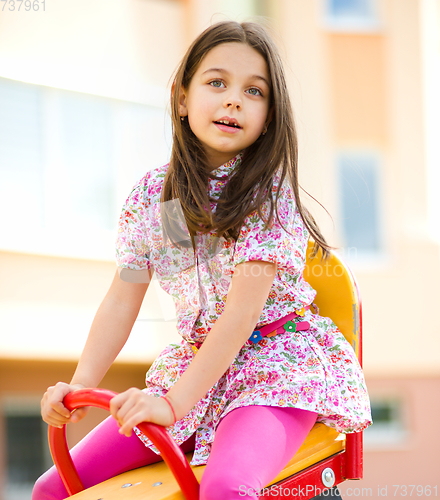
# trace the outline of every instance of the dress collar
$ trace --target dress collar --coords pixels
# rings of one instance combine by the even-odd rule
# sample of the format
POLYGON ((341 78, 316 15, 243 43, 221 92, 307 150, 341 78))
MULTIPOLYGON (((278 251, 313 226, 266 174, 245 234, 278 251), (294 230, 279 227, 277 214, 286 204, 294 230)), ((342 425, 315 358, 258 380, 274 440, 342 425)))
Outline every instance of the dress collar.
POLYGON ((233 158, 227 162, 213 170, 210 173, 217 177, 226 177, 226 176, 231 174, 235 167, 239 165, 241 162, 243 154, 243 152, 240 152, 233 158))

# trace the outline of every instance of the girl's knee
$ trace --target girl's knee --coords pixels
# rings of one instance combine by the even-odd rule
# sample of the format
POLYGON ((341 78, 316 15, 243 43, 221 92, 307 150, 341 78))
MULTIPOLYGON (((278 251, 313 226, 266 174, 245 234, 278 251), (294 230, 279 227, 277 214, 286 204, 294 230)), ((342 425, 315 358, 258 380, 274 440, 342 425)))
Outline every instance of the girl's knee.
POLYGON ((50 469, 37 480, 34 486, 32 493, 32 500, 62 500, 66 498, 68 494, 64 486, 58 473, 54 467, 50 469))
POLYGON ((51 497, 47 497, 45 491, 45 482, 41 476, 35 483, 32 492, 32 500, 42 500, 51 497))

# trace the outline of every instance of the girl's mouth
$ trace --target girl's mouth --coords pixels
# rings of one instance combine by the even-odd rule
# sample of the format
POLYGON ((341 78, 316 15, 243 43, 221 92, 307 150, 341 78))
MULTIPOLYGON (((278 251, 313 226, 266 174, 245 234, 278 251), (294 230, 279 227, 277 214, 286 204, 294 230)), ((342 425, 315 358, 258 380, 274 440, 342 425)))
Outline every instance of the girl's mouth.
POLYGON ((224 119, 219 120, 213 122, 220 130, 228 132, 235 132, 242 129, 242 128, 236 121, 232 121, 224 119))

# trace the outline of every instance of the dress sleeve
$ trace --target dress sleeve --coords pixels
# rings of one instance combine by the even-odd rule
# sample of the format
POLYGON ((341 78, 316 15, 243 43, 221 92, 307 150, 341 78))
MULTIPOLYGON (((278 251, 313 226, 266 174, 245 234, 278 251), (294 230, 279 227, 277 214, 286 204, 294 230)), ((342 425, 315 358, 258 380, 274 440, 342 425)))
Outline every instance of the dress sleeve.
MULTIPOLYGON (((247 261, 256 260, 276 263, 278 268, 299 272, 304 268, 308 238, 309 234, 296 207, 293 191, 289 183, 286 180, 281 189, 278 201, 278 213, 282 226, 277 218, 275 208, 273 214, 272 224, 264 231, 265 222, 256 211, 246 217, 235 246, 235 251, 232 264, 237 265, 247 261)), ((266 221, 269 215, 270 205, 269 199, 262 207, 261 211, 266 221)), ((276 186, 275 183, 272 194, 275 202, 276 186)))
POLYGON ((146 203, 144 197, 147 192, 145 188, 145 177, 134 186, 122 209, 118 226, 118 233, 116 241, 116 261, 118 267, 137 271, 150 269, 151 265, 149 256, 150 252, 148 246, 146 224, 148 223, 147 216, 146 203))

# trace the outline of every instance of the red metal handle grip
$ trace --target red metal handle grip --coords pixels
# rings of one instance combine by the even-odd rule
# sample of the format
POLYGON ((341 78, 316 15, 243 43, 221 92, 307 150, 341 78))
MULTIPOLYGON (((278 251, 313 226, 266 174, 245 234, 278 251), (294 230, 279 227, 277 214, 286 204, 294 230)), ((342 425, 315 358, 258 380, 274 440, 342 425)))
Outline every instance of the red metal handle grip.
MULTIPOLYGON (((137 426, 156 446, 175 477, 186 500, 197 500, 199 496, 199 484, 184 454, 171 437, 163 426, 152 423, 144 422, 137 426)), ((54 463, 70 496, 83 491, 84 487, 74 465, 67 446, 64 426, 60 428, 49 426, 48 433, 50 449, 54 463)), ((85 406, 93 406, 108 410, 110 401, 117 393, 101 389, 82 389, 66 395, 63 403, 70 411, 85 406)))

